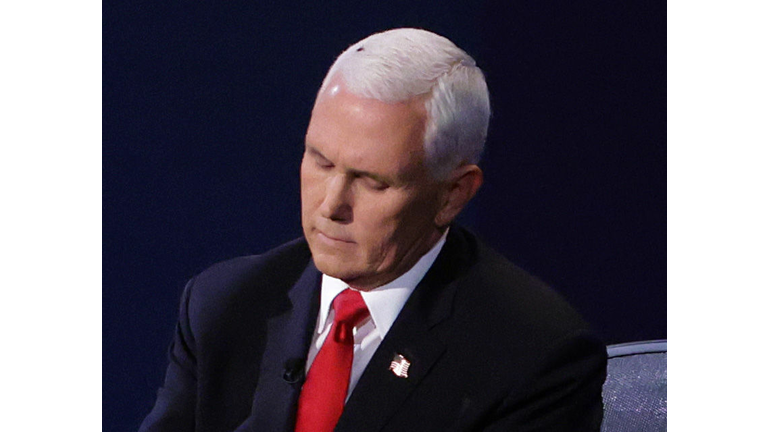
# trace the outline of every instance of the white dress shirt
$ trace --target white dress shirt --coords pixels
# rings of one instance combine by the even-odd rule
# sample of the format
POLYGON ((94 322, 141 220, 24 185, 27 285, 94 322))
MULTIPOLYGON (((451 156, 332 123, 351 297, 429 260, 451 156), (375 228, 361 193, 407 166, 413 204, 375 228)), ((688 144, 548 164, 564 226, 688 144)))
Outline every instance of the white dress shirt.
MULTIPOLYGON (((446 241, 448 229, 440 239, 410 270, 391 282, 369 291, 359 291, 370 313, 369 317, 364 320, 353 330, 354 338, 354 355, 347 397, 350 395, 371 358, 397 317, 400 311, 415 288, 433 264, 446 241)), ((331 306, 336 296, 349 286, 343 281, 323 274, 321 285, 320 307, 312 342, 309 349, 305 372, 308 372, 333 324, 334 312, 331 306)))

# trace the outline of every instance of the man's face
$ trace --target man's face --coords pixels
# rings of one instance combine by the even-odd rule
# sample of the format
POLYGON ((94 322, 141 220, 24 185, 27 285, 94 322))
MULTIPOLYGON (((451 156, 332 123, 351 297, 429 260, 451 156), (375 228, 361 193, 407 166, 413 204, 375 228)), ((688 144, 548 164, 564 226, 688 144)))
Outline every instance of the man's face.
POLYGON ((306 146, 301 168, 302 225, 317 268, 325 274, 341 279, 357 289, 371 289, 393 280, 406 271, 436 242, 440 235, 434 219, 441 199, 442 185, 431 178, 424 162, 423 140, 426 115, 423 101, 417 98, 407 102, 391 104, 355 96, 345 90, 338 80, 319 96, 314 108, 306 136, 306 146))

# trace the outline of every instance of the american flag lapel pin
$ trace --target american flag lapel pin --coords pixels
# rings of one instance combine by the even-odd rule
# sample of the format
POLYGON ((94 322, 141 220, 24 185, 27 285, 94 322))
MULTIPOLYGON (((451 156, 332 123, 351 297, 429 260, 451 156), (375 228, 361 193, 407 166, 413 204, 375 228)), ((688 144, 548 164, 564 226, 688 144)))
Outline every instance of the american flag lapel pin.
POLYGON ((411 364, 405 357, 400 354, 396 354, 393 359, 389 367, 389 368, 397 377, 404 378, 408 378, 408 370, 411 364))

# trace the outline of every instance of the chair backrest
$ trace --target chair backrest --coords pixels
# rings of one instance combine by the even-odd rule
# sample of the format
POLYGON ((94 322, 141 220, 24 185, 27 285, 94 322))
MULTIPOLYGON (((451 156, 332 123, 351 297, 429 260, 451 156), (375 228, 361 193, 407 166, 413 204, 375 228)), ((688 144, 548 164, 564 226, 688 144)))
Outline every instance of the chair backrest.
POLYGON ((667 340, 656 340, 612 345, 608 347, 608 361, 607 378, 603 388, 604 417, 601 432, 625 432, 666 431, 667 411, 667 340))

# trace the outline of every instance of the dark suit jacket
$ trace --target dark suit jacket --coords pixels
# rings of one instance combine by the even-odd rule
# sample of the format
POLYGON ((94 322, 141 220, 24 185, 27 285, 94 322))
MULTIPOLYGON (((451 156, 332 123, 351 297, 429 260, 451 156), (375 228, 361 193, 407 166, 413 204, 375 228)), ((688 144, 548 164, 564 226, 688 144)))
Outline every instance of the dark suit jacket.
MULTIPOLYGON (((335 431, 580 431, 598 431, 602 413, 601 389, 605 374, 605 347, 591 336, 581 318, 552 290, 485 246, 466 231, 454 225, 437 260, 414 291, 368 365, 347 402, 335 431), (407 378, 399 378, 388 369, 395 354, 401 354, 411 362, 407 378)), ((307 353, 318 310, 320 277, 305 241, 299 239, 259 256, 242 257, 215 265, 188 282, 182 298, 179 321, 169 355, 170 364, 154 408, 141 426, 141 431, 293 431, 296 404, 303 380, 303 363, 307 353)))

